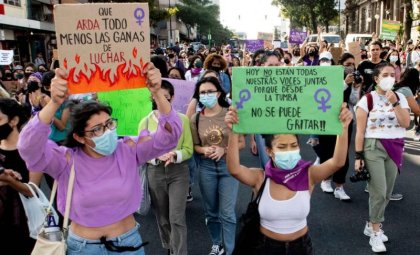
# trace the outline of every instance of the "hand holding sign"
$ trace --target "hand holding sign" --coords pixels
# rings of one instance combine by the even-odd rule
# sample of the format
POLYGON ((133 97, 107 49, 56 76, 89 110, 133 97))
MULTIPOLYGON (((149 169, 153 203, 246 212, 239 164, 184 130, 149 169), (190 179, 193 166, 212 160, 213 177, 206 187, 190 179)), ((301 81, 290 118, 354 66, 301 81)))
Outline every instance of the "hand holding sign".
POLYGON ((58 105, 61 105, 67 98, 69 94, 68 91, 68 86, 67 75, 68 75, 63 69, 57 68, 55 71, 55 76, 51 81, 51 98, 52 102, 58 105))
POLYGON ((153 94, 155 94, 160 90, 161 86, 161 75, 160 70, 156 68, 152 62, 150 62, 146 64, 143 70, 143 74, 146 74, 147 76, 147 83, 146 81, 149 91, 153 94))
POLYGON ((347 107, 347 104, 345 103, 343 103, 341 107, 340 115, 339 117, 340 121, 342 124, 344 129, 347 129, 353 118, 353 114, 351 112, 347 107))

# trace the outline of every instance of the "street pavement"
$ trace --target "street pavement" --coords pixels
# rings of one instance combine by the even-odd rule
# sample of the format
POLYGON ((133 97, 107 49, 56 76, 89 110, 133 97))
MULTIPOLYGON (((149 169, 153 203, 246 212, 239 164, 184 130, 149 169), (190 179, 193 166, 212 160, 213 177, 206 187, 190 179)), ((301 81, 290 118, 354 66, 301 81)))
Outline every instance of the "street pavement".
MULTIPOLYGON (((368 237, 364 236, 363 231, 365 222, 368 218, 368 194, 364 192, 365 182, 351 183, 348 178, 353 172, 350 168, 347 175, 346 192, 352 198, 351 202, 341 202, 331 194, 323 193, 318 185, 312 195, 311 204, 311 211, 308 219, 308 223, 316 255, 355 255, 374 254, 371 250, 368 237)), ((383 228, 390 240, 386 245, 388 250, 387 254, 400 255, 420 255, 420 197, 419 193, 420 181, 420 142, 413 140, 414 136, 413 131, 407 131, 403 170, 396 180, 395 191, 404 195, 404 199, 400 201, 391 201, 386 210, 383 228)), ((189 255, 207 255, 211 248, 211 240, 205 225, 201 194, 196 180, 193 190, 194 200, 187 205, 188 247, 189 255)), ((143 241, 150 241, 146 248, 146 255, 166 255, 167 251, 162 248, 154 215, 152 211, 146 216, 135 216, 141 225, 141 232, 143 241)), ((251 197, 251 192, 249 188, 241 184, 239 190, 236 210, 238 217, 245 212, 248 203, 251 197)), ((300 140, 302 157, 307 160, 314 160, 316 156, 311 147, 306 143, 308 136, 301 136, 300 140)), ((241 164, 248 166, 258 166, 258 158, 252 155, 248 147, 241 151, 241 164)), ((350 159, 353 159, 354 146, 350 148, 350 159)))

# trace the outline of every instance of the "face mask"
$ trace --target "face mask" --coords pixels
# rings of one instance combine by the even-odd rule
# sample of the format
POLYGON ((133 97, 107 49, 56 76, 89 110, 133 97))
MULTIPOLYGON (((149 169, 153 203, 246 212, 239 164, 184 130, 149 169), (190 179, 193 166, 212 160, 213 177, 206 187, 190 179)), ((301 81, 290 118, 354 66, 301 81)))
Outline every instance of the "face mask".
POLYGON ((344 68, 344 72, 345 76, 346 76, 354 72, 355 71, 355 67, 353 66, 345 66, 344 68))
POLYGON ((199 101, 207 108, 213 108, 216 104, 218 100, 217 95, 215 92, 214 94, 206 95, 200 95, 199 101))
POLYGON ((212 68, 211 69, 217 72, 220 72, 221 70, 221 68, 219 67, 212 66, 212 68))
POLYGON ((361 59, 367 59, 368 57, 368 55, 364 54, 362 54, 361 57, 361 59))
POLYGON ((27 73, 29 72, 25 72, 24 74, 25 78, 29 78, 30 75, 34 73, 31 72, 27 73))
POLYGON ((398 60, 398 56, 390 56, 390 62, 397 62, 398 60))
POLYGON ((13 130, 13 129, 8 123, 4 123, 6 124, 0 125, 0 140, 4 140, 8 138, 8 137, 13 130))
POLYGON ((331 66, 331 63, 329 62, 322 62, 321 61, 320 66, 331 66))
POLYGON ((104 134, 98 137, 94 137, 90 139, 95 143, 95 147, 91 147, 94 151, 104 156, 108 156, 112 154, 115 150, 117 147, 118 136, 116 130, 117 129, 111 130, 107 129, 104 134))
POLYGON ((284 63, 287 65, 290 64, 290 59, 284 59, 284 63))
POLYGON ((307 54, 312 57, 315 56, 315 52, 313 51, 311 51, 307 54))
POLYGON ((292 170, 297 164, 301 159, 300 150, 296 150, 294 151, 284 151, 286 152, 281 151, 275 152, 275 155, 274 162, 277 167, 286 170, 292 170))
POLYGON ((300 51, 294 51, 293 54, 295 57, 299 56, 300 55, 300 51))
POLYGON ((395 83, 395 78, 393 77, 385 77, 380 80, 379 86, 382 90, 386 92, 390 90, 391 90, 395 83))
POLYGON ((24 74, 20 73, 18 73, 17 75, 16 73, 16 78, 19 79, 20 79, 24 78, 24 74))
POLYGON ((170 58, 174 58, 176 56, 173 54, 168 54, 169 59, 170 58))

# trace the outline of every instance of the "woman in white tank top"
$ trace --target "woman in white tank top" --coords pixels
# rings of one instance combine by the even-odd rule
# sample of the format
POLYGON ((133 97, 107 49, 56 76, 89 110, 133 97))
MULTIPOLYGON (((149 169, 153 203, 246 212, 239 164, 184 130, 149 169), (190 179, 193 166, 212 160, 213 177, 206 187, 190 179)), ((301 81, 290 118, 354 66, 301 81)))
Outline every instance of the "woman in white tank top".
MULTIPOLYGON (((291 134, 266 135, 265 139, 267 152, 271 159, 265 166, 265 170, 256 168, 250 168, 240 165, 239 157, 238 134, 232 133, 229 137, 227 156, 227 163, 230 173, 241 182, 253 188, 254 195, 258 194, 260 188, 264 189, 261 196, 258 209, 260 216, 260 232, 255 234, 258 243, 245 253, 252 255, 279 255, 283 254, 294 255, 313 255, 311 239, 308 234, 308 229, 306 219, 310 209, 310 196, 315 185, 334 173, 344 165, 346 160, 348 144, 348 126, 352 119, 352 114, 343 103, 339 117, 343 127, 343 132, 337 139, 334 155, 331 159, 319 165, 314 165, 310 162, 301 159, 297 135, 291 134)), ((238 117, 235 109, 231 108, 225 117, 225 121, 229 127, 238 123, 238 117)))

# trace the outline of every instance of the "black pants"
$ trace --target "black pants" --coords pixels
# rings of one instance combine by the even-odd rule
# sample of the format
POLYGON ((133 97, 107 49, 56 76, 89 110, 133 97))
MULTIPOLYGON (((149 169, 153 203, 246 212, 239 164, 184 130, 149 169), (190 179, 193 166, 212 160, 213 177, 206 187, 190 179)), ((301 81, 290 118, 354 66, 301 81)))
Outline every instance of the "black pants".
MULTIPOLYGON (((315 152, 319 158, 321 164, 333 157, 334 153, 337 136, 333 135, 319 135, 319 144, 313 147, 315 152)), ((346 176, 349 166, 349 156, 348 158, 349 153, 348 152, 345 165, 333 174, 332 178, 334 183, 341 184, 345 183, 346 176)), ((352 135, 353 125, 353 121, 349 124, 348 137, 348 148, 350 147, 350 143, 352 135)))
POLYGON ((313 255, 314 253, 311 239, 308 233, 301 237, 293 241, 286 242, 273 239, 266 236, 259 232, 258 237, 258 241, 251 255, 313 255))

